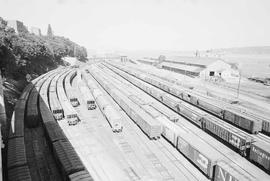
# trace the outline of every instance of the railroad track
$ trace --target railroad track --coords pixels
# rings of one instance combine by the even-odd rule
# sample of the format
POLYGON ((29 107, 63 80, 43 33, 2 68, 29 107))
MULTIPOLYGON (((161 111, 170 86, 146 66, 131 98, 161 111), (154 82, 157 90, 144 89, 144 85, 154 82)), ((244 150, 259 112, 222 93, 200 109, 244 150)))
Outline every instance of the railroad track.
POLYGON ((80 178, 84 178, 87 180, 92 180, 91 176, 80 162, 80 160, 56 122, 48 106, 48 81, 52 81, 50 79, 62 70, 55 70, 43 75, 32 81, 25 89, 16 105, 12 122, 12 127, 9 134, 8 153, 8 180, 36 180, 76 180, 80 178), (77 165, 81 165, 81 169, 74 169, 77 165))
MULTIPOLYGON (((233 134, 238 135, 245 143, 241 142, 242 146, 254 142, 263 141, 269 145, 269 137, 262 134, 252 135, 230 125, 218 123, 218 118, 207 115, 200 109, 196 109, 190 105, 196 95, 189 92, 181 97, 182 103, 181 112, 186 118, 179 117, 174 101, 179 102, 179 97, 175 96, 164 80, 146 78, 131 70, 122 71, 123 67, 101 63, 91 65, 89 69, 81 68, 67 68, 57 69, 41 76, 34 80, 26 87, 16 105, 11 125, 8 142, 8 180, 90 180, 175 180, 221 180, 226 177, 241 180, 269 180, 270 176, 198 128, 186 121, 186 119, 196 122, 197 126, 205 122, 198 117, 202 115, 206 118, 211 118, 212 125, 219 126, 233 134)), ((227 145, 240 149, 236 138, 227 145)), ((218 136, 221 142, 225 139, 222 134, 208 130, 213 135, 218 136)), ((252 128, 251 132, 256 132, 257 128, 252 128)), ((210 124, 207 129, 212 129, 210 124)))
MULTIPOLYGON (((127 76, 128 75, 125 75, 125 79, 127 76)), ((131 81, 134 83, 136 81, 131 81)), ((126 90, 126 89, 125 88, 125 90, 126 90)))
MULTIPOLYGON (((248 134, 237 132, 231 134, 235 137, 228 138, 224 133, 225 128, 217 129, 216 123, 212 126, 210 128, 209 124, 203 124, 200 126, 198 123, 198 119, 191 119, 192 118, 197 118, 193 116, 201 112, 201 111, 194 107, 194 102, 198 103, 198 97, 191 97, 195 94, 183 93, 180 97, 181 88, 178 92, 178 90, 167 85, 163 85, 162 81, 158 82, 156 79, 152 80, 145 75, 144 74, 132 73, 132 70, 123 70, 127 74, 124 76, 132 75, 129 81, 137 83, 135 84, 150 94, 166 104, 168 106, 188 118, 204 129, 206 129, 215 135, 224 140, 228 143, 233 143, 234 146, 238 146, 238 150, 242 152, 239 148, 238 144, 243 142, 246 143, 245 150, 247 147, 247 154, 256 152, 258 152, 254 154, 250 154, 249 159, 255 162, 259 165, 263 167, 266 171, 269 170, 269 163, 264 159, 268 159, 270 150, 269 144, 263 140, 257 137, 256 141, 252 141, 253 135, 242 137, 248 134), (190 110, 188 112, 180 109, 175 109, 175 107, 179 105, 179 101, 183 101, 189 104, 193 109, 197 109, 195 112, 190 110), (138 78, 143 81, 149 86, 150 85, 157 88, 158 91, 150 92, 139 84, 138 81, 134 80, 134 77, 138 78), (161 95, 164 95, 163 91, 167 93, 167 95, 171 94, 169 100, 166 98, 160 99, 161 95), (181 99, 179 100, 173 101, 175 97, 181 99), (185 115, 184 113, 190 113, 185 115), (257 155, 263 155, 263 159, 262 156, 257 155)), ((250 130, 258 129, 262 125, 256 127, 254 123, 262 123, 255 119, 249 117, 249 119, 242 119, 242 124, 237 123, 244 126, 250 130)), ((238 113, 236 109, 232 110, 232 111, 226 113, 227 117, 232 117, 234 113, 238 115, 243 115, 243 112, 238 113)), ((211 109, 208 109, 208 112, 210 112, 217 116, 217 112, 214 106, 209 103, 207 105, 211 106, 211 109)), ((207 120, 208 122, 209 117, 204 117, 202 113, 200 117, 204 119, 203 121, 199 119, 203 123, 207 120)), ((263 125, 267 129, 268 125, 265 121, 263 125)), ((121 69, 119 66, 118 68, 120 71, 121 69)), ((221 110, 220 108, 217 110, 221 110)), ((228 132, 228 128, 226 132, 228 132)))

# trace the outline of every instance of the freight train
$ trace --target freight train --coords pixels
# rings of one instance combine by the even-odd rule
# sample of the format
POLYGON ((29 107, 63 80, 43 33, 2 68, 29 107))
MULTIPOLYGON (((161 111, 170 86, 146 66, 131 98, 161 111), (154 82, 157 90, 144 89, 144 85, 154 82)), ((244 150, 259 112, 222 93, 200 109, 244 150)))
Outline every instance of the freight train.
MULTIPOLYGON (((161 86, 150 87, 148 83, 157 85, 159 83, 152 83, 155 81, 146 81, 146 75, 142 74, 136 74, 130 70, 127 70, 122 67, 116 65, 110 66, 107 63, 106 65, 120 75, 152 96, 162 102, 169 107, 178 113, 182 115, 198 126, 206 131, 211 133, 216 136, 222 140, 227 144, 231 145, 238 150, 240 154, 264 168, 265 170, 270 171, 270 167, 268 158, 270 158, 270 151, 269 144, 265 144, 263 140, 257 139, 255 141, 253 136, 246 133, 225 123, 225 122, 220 124, 215 117, 210 115, 206 115, 203 111, 180 100, 173 96, 163 92, 162 90, 167 90, 171 88, 164 86, 161 89, 161 86), (155 87, 160 87, 156 89, 155 87), (136 77, 140 79, 136 79, 136 77)), ((176 89, 169 91, 172 92, 180 92, 176 89)), ((252 124, 251 124, 250 128, 252 129, 256 127, 252 124)), ((191 97, 190 102, 195 102, 191 97)))
MULTIPOLYGON (((239 180, 256 180, 251 174, 247 174, 246 170, 244 170, 237 165, 226 158, 206 143, 189 131, 184 129, 181 125, 181 127, 176 126, 173 122, 171 122, 167 119, 156 119, 157 122, 162 123, 162 130, 161 134, 166 138, 183 154, 205 174, 205 175, 214 180, 224 180, 224 176, 226 179, 239 180), (171 125, 166 128, 166 123, 171 125)), ((112 80, 113 76, 107 72, 105 73, 91 69, 91 73, 97 76, 98 75, 97 79, 99 79, 99 84, 107 84, 105 88, 107 90, 109 90, 109 94, 117 101, 119 99, 124 102, 119 105, 125 110, 125 106, 120 105, 128 105, 130 98, 136 102, 141 102, 140 105, 152 118, 156 118, 160 116, 148 103, 141 101, 137 101, 137 98, 132 97, 132 91, 126 87, 118 85, 116 80, 112 80), (115 88, 116 84, 118 88, 119 86, 119 91, 122 90, 122 94, 115 88), (111 78, 105 78, 105 74, 111 78), (129 99, 127 99, 124 97, 128 97, 129 99), (110 84, 108 81, 110 80, 110 84)), ((263 177, 265 178, 256 176, 256 178, 264 179, 268 177, 263 177)), ((144 131, 144 126, 140 125, 141 129, 144 131)), ((130 114, 128 111, 127 113, 129 116, 130 114)))

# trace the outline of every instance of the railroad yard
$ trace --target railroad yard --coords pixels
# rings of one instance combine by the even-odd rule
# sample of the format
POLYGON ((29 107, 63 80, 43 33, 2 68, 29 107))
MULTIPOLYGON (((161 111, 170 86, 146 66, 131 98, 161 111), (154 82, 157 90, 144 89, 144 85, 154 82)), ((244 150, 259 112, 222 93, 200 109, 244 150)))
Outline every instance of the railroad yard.
POLYGON ((94 181, 164 181, 201 181, 205 180, 224 181, 270 181, 270 120, 268 114, 270 105, 262 100, 255 101, 256 97, 240 96, 237 104, 233 103, 235 98, 230 94, 220 94, 222 88, 218 88, 212 91, 210 86, 205 89, 199 89, 205 85, 195 87, 188 84, 193 82, 192 78, 184 77, 178 79, 172 78, 170 71, 141 67, 133 64, 110 60, 106 60, 56 69, 40 76, 32 81, 24 90, 16 104, 12 119, 8 140, 7 159, 7 178, 11 181, 31 180, 36 181, 51 180, 94 181))

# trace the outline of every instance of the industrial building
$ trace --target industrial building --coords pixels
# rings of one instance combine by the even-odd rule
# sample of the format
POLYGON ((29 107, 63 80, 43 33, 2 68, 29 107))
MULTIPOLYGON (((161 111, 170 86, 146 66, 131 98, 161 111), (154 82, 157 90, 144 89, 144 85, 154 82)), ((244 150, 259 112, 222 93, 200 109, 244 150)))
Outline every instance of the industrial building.
POLYGON ((155 66, 159 63, 157 59, 151 58, 144 58, 136 60, 141 63, 155 66))
POLYGON ((239 77, 239 71, 236 69, 231 65, 223 60, 218 58, 202 57, 177 57, 172 60, 166 60, 159 65, 159 67, 165 69, 179 73, 187 75, 193 77, 199 77, 206 80, 213 79, 218 79, 220 78, 226 80, 235 78, 239 77))
POLYGON ((120 59, 121 62, 127 62, 128 61, 128 57, 126 56, 121 56, 120 59))
POLYGON ((23 24, 23 22, 16 20, 8 20, 7 22, 7 26, 14 29, 16 33, 19 33, 28 32, 28 31, 27 27, 23 24))

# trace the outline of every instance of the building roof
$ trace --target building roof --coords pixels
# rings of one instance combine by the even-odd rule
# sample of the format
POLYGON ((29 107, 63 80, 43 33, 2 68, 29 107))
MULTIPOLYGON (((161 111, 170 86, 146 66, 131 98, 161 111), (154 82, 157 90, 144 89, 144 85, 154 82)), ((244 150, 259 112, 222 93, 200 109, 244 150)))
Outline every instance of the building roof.
POLYGON ((190 72, 194 72, 198 73, 202 71, 204 68, 193 66, 181 64, 168 62, 163 62, 159 65, 164 66, 171 67, 176 69, 190 71, 190 72))
POLYGON ((138 61, 143 61, 151 63, 157 63, 158 61, 154 59, 142 58, 137 60, 138 61))
POLYGON ((167 62, 172 62, 182 64, 192 65, 202 67, 206 67, 211 64, 215 62, 216 61, 221 60, 223 59, 212 57, 199 57, 183 56, 176 56, 172 57, 169 59, 165 61, 167 62))

